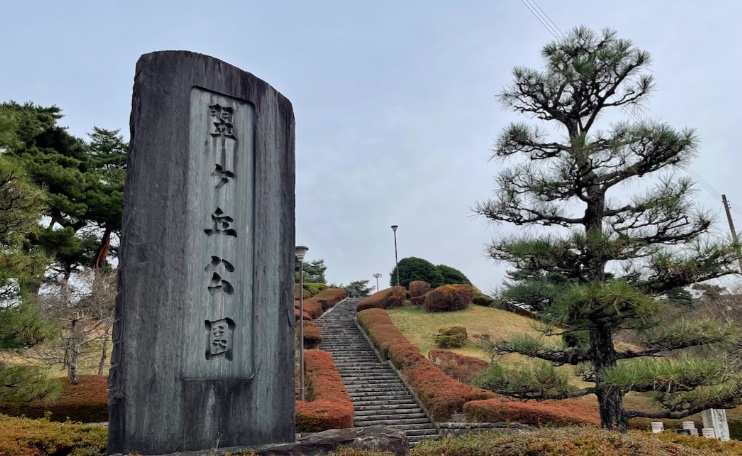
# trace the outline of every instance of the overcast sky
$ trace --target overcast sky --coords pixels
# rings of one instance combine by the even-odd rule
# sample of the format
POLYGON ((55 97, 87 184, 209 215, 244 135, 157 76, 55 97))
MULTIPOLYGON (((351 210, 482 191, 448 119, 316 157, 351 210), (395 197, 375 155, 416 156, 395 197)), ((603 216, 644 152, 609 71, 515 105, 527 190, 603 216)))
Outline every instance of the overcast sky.
MULTIPOLYGON (((501 109, 493 97, 511 81, 511 69, 517 65, 541 68, 540 49, 553 37, 520 0, 375 1, 148 1, 5 2, 0 37, 0 99, 62 107, 71 133, 82 136, 96 126, 121 129, 127 138, 135 60, 145 52, 173 49, 191 50, 220 58, 267 81, 292 101, 295 110, 297 166, 296 209, 297 243, 309 246, 308 260, 324 258, 329 282, 344 283, 382 273, 382 288, 388 285, 395 258, 391 225, 397 223, 399 259, 413 255, 461 269, 484 292, 500 286, 506 266, 487 259, 483 247, 496 233, 513 228, 492 225, 472 214, 471 207, 493 195, 493 177, 501 164, 488 160, 495 137, 506 123, 519 118, 501 109)), ((644 114, 678 127, 695 127, 702 142, 693 170, 709 184, 699 187, 698 201, 717 216, 717 230, 727 229, 718 193, 727 193, 742 228, 742 189, 740 182, 742 47, 742 1, 537 1, 562 32, 582 24, 597 30, 608 26, 652 54, 657 89, 644 114)))

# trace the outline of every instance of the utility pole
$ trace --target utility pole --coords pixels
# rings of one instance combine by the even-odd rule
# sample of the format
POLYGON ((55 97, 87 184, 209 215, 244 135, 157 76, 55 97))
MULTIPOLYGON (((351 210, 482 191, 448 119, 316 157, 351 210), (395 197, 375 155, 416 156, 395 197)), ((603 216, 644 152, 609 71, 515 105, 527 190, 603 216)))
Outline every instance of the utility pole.
POLYGON ((742 273, 742 253, 737 235, 735 229, 728 201, 725 194, 722 194, 722 201, 724 206, 730 229, 732 238, 737 254, 740 270, 742 273))

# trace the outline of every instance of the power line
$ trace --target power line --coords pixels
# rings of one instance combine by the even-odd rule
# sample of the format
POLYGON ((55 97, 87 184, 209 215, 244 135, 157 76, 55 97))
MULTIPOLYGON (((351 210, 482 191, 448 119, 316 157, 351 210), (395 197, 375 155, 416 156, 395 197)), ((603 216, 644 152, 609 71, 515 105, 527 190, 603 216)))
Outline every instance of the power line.
MULTIPOLYGON (((564 35, 558 27, 544 11, 539 6, 535 0, 520 0, 556 39, 564 35)), ((679 166, 689 173, 697 182, 697 183, 717 199, 721 199, 722 193, 718 191, 699 174, 695 171, 686 165, 679 166)), ((640 109, 635 105, 630 106, 626 106, 624 110, 635 120, 640 123, 644 121, 637 112, 640 109)), ((728 203, 731 210, 742 215, 742 206, 737 206, 731 203, 728 203)))

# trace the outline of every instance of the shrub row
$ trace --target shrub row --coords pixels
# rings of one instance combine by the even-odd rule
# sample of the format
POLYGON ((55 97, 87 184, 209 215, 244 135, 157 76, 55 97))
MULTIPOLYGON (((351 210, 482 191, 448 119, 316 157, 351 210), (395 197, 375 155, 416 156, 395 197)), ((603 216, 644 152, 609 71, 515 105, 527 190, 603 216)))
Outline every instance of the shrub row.
POLYGON ((573 399, 536 401, 522 401, 505 398, 495 398, 468 402, 464 407, 464 413, 468 422, 495 422, 512 421, 536 426, 551 425, 561 426, 574 425, 600 425, 600 419, 596 405, 579 399, 573 399))
MULTIPOLYGON (((343 289, 325 289, 309 299, 303 299, 303 309, 305 313, 309 318, 303 318, 312 320, 318 318, 328 309, 347 297, 347 292, 343 289)), ((295 302, 295 318, 298 319, 299 312, 298 310, 301 304, 300 300, 296 299, 295 302)))
POLYGON ((377 308, 383 309, 401 306, 406 296, 407 292, 405 288, 396 286, 387 289, 381 290, 371 295, 362 301, 357 306, 357 311, 361 311, 366 309, 377 308))
POLYGON ((371 339, 384 357, 390 360, 403 374, 434 420, 441 422, 449 420, 453 414, 462 412, 465 403, 471 400, 493 398, 495 394, 452 379, 421 354, 417 346, 413 345, 397 328, 384 310, 380 309, 369 309, 358 313, 358 320, 368 333, 371 339))
POLYGON ((328 288, 327 284, 323 283, 304 282, 303 285, 304 289, 308 290, 311 294, 313 296, 328 288))
POLYGON ((62 389, 58 397, 53 401, 35 400, 21 406, 5 405, 0 406, 0 413, 15 416, 24 416, 30 418, 43 418, 47 413, 51 413, 50 419, 54 421, 64 421, 69 420, 86 423, 108 421, 107 376, 81 375, 77 385, 70 384, 68 378, 60 379, 62 389))
POLYGON ((723 443, 719 440, 677 435, 667 432, 652 435, 646 432, 630 431, 627 435, 591 427, 573 426, 560 428, 548 428, 533 432, 501 432, 493 431, 461 437, 436 440, 425 440, 411 449, 410 456, 435 456, 439 455, 454 456, 462 455, 471 456, 490 456, 494 454, 501 456, 592 456, 596 455, 609 456, 635 455, 650 456, 693 456, 706 455, 729 456, 742 454, 742 442, 731 441, 723 443))
POLYGON ((481 359, 460 354, 446 350, 433 349, 428 352, 428 358, 447 375, 466 384, 470 384, 476 375, 489 364, 481 359))
POLYGON ((305 378, 311 401, 296 401, 296 426, 297 432, 317 432, 330 429, 352 428, 354 408, 346 389, 338 373, 331 354, 320 350, 308 350, 304 352, 305 370, 305 378))
POLYGON ((53 422, 45 419, 39 419, 17 418, 0 415, 0 455, 28 456, 51 455, 83 455, 90 456, 106 454, 107 436, 107 428, 103 426, 95 426, 78 424, 53 422))
POLYGON ((460 285, 444 285, 436 288, 430 291, 425 295, 424 305, 426 312, 443 312, 463 310, 468 307, 476 293, 476 289, 470 285, 458 284, 460 285))

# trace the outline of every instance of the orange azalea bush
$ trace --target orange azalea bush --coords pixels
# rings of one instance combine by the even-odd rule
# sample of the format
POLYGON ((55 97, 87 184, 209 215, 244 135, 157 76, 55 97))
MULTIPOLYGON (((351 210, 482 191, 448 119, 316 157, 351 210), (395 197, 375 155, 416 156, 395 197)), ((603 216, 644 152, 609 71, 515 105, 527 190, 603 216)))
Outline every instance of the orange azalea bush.
POLYGON ((381 290, 371 295, 359 303, 357 306, 357 311, 374 308, 379 308, 383 309, 401 306, 405 299, 407 292, 404 287, 395 287, 397 286, 382 290, 381 290))
MULTIPOLYGON (((318 347, 322 342, 322 337, 320 332, 316 324, 312 321, 308 321, 304 320, 303 324, 304 348, 309 349, 313 349, 318 347)), ((297 332, 298 334, 300 329, 297 325, 297 332)))
POLYGON ((351 400, 334 364, 331 354, 320 350, 306 350, 304 354, 305 366, 305 377, 311 401, 296 401, 296 426, 297 432, 317 432, 330 429, 352 428, 354 408, 351 400))
POLYGON ((443 312, 463 310, 468 307, 476 293, 476 289, 472 285, 457 284, 455 285, 444 285, 428 292, 425 296, 424 303, 425 310, 428 312, 443 312))
POLYGON ((431 285, 424 281, 412 281, 409 285, 410 294, 412 303, 416 305, 420 305, 424 303, 425 295, 427 293, 431 290, 431 285))
POLYGON ((468 402, 464 407, 464 413, 468 422, 498 422, 511 421, 538 426, 549 425, 562 426, 580 424, 600 425, 600 419, 597 404, 578 399, 535 401, 521 401, 503 397, 468 402))

